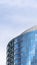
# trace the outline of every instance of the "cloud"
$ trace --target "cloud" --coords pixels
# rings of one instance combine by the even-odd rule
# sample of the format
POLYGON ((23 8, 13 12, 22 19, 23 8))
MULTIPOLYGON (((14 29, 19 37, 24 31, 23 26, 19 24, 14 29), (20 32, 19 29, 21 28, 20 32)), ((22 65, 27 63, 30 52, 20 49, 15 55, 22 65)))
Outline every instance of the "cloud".
POLYGON ((0 52, 0 65, 6 65, 6 55, 4 50, 2 49, 0 52))
POLYGON ((10 6, 14 6, 24 8, 26 7, 37 8, 37 1, 35 0, 0 0, 0 3, 4 3, 10 6))
POLYGON ((33 21, 37 20, 37 9, 33 9, 29 7, 30 8, 25 8, 27 7, 23 8, 11 7, 4 5, 6 6, 2 5, 0 7, 1 11, 0 9, 0 19, 1 23, 9 25, 11 22, 11 24, 15 24, 16 22, 19 23, 24 23, 26 21, 33 21), (2 21, 3 19, 3 23, 2 21))

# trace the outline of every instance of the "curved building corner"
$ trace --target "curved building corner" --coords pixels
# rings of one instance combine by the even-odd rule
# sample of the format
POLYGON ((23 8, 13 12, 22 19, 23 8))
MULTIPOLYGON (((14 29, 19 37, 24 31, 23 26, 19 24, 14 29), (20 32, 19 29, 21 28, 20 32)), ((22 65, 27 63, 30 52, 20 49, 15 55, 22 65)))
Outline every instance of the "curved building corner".
POLYGON ((35 26, 25 31, 20 35, 10 41, 7 46, 7 65, 37 65, 37 26, 35 26))

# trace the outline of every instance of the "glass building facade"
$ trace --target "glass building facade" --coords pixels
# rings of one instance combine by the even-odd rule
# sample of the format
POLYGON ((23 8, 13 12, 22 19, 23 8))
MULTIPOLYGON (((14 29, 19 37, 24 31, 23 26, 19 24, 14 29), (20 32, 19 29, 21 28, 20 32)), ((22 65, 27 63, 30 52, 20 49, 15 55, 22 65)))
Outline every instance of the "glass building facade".
POLYGON ((7 48, 7 65, 37 65, 37 30, 33 28, 33 29, 30 30, 23 33, 17 37, 13 39, 8 43, 7 48))

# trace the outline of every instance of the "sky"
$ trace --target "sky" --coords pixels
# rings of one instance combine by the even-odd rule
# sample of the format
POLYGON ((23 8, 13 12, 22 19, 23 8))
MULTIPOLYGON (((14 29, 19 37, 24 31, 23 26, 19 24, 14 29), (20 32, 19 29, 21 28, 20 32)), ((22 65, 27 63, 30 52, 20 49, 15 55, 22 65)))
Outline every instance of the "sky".
POLYGON ((27 29, 35 25, 37 25, 37 0, 0 0, 0 65, 6 65, 6 51, 7 49, 6 48, 9 41, 20 34, 27 29))

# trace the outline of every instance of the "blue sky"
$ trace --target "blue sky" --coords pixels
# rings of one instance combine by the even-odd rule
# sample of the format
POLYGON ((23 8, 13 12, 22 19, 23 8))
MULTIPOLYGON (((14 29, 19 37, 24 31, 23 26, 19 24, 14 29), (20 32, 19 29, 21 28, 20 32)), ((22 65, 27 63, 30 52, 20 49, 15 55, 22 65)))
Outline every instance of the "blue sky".
POLYGON ((37 0, 0 0, 0 51, 1 49, 0 54, 0 65, 6 65, 6 47, 9 41, 13 38, 18 35, 22 32, 31 27, 35 25, 37 25, 37 0))

